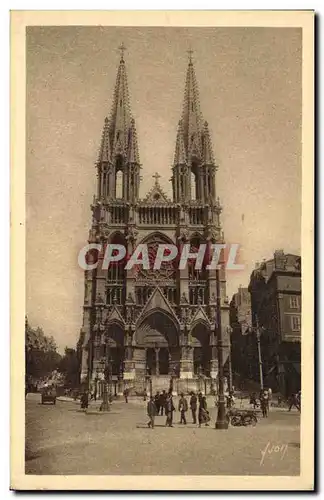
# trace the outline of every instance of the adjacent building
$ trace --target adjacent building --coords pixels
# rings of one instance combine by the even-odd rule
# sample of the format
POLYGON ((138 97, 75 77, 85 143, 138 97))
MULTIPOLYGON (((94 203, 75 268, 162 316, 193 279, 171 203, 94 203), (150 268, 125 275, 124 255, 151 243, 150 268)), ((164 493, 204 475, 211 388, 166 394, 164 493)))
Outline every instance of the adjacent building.
POLYGON ((231 349, 232 371, 237 381, 238 375, 240 380, 253 379, 253 375, 255 352, 256 346, 254 342, 254 338, 248 334, 252 325, 251 304, 251 297, 247 287, 240 286, 237 292, 234 294, 230 303, 230 323, 232 331, 231 336, 231 349))
POLYGON ((248 379, 260 382, 260 361, 258 353, 258 331, 260 336, 260 350, 264 385, 287 396, 301 387, 301 259, 299 255, 286 254, 281 250, 277 250, 272 259, 258 263, 251 275, 248 288, 240 287, 237 293, 233 296, 230 306, 230 322, 232 329, 232 361, 233 371, 239 373, 243 379, 248 379))
POLYGON ((299 255, 285 254, 283 250, 276 250, 273 259, 263 262, 252 272, 249 285, 249 291, 251 295, 252 321, 252 327, 261 327, 261 348, 263 368, 265 383, 280 391, 284 396, 301 389, 301 259, 299 255))

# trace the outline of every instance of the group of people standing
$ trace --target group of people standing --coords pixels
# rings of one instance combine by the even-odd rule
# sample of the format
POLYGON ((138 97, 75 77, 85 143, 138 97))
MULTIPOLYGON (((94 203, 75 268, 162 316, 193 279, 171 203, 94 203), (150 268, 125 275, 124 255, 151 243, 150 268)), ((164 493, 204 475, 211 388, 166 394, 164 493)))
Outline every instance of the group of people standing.
MULTIPOLYGON (((198 397, 193 391, 190 397, 189 406, 186 398, 182 392, 178 404, 178 410, 180 413, 180 419, 179 424, 187 424, 186 414, 190 406, 192 417, 192 423, 197 425, 197 409, 198 411, 198 423, 200 428, 203 423, 207 426, 209 425, 210 418, 208 410, 206 397, 199 393, 198 397)), ((160 394, 158 391, 155 396, 152 395, 149 400, 147 406, 147 413, 149 418, 148 427, 154 428, 155 416, 162 415, 165 410, 166 420, 165 426, 169 427, 173 427, 173 414, 176 409, 173 402, 172 393, 164 391, 160 394)))
MULTIPOLYGON (((268 417, 269 411, 270 402, 272 398, 272 392, 271 388, 264 388, 266 389, 261 389, 259 396, 260 405, 263 417, 266 418, 268 417)), ((251 394, 250 399, 250 404, 254 406, 253 407, 254 409, 258 407, 258 405, 257 396, 255 392, 251 394)))
MULTIPOLYGON (((271 388, 265 388, 260 391, 259 397, 259 401, 257 400, 257 396, 255 392, 251 394, 250 399, 250 403, 254 409, 260 405, 262 412, 264 418, 268 417, 270 404, 272 399, 272 392, 271 388)), ((301 390, 297 393, 293 393, 288 399, 288 407, 289 405, 288 411, 292 411, 291 410, 294 405, 300 413, 301 407, 301 390)), ((278 406, 281 406, 283 402, 281 396, 278 396, 278 406)))

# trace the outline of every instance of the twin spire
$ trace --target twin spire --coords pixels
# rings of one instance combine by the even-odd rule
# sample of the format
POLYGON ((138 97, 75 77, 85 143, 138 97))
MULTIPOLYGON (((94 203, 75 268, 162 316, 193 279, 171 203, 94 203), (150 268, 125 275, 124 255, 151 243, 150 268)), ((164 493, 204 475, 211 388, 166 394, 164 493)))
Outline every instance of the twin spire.
POLYGON ((174 165, 192 164, 192 162, 203 165, 215 165, 208 126, 208 122, 204 121, 200 109, 199 94, 197 81, 192 60, 192 51, 189 51, 189 62, 187 70, 182 113, 178 126, 176 145, 174 161, 174 165))
POLYGON ((105 122, 102 137, 101 145, 98 158, 99 162, 113 162, 119 156, 127 163, 139 163, 139 156, 135 121, 131 113, 129 96, 127 78, 124 56, 124 52, 125 48, 123 44, 120 47, 121 55, 116 81, 110 118, 105 118, 105 122))
MULTIPOLYGON (((119 48, 121 53, 113 98, 113 102, 110 117, 105 119, 99 155, 98 164, 115 164, 120 159, 123 165, 132 164, 140 168, 140 163, 136 127, 131 111, 124 54, 125 48, 123 44, 119 48)), ((202 167, 215 168, 215 164, 208 125, 203 119, 200 107, 198 86, 192 59, 192 51, 190 50, 185 86, 182 113, 178 126, 174 159, 173 169, 182 166, 190 169, 194 165, 195 169, 202 167)), ((134 181, 139 183, 139 174, 134 181)))

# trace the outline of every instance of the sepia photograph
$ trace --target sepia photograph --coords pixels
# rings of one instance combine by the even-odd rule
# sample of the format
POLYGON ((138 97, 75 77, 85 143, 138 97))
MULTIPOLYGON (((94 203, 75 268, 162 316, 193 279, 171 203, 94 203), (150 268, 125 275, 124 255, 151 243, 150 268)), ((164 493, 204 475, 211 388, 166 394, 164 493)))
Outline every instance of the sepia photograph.
POLYGON ((12 14, 12 54, 17 53, 12 70, 12 89, 17 98, 12 105, 12 141, 19 140, 21 157, 13 158, 13 252, 23 251, 22 280, 16 266, 12 278, 12 352, 11 364, 12 390, 12 488, 82 489, 70 477, 82 476, 84 489, 178 489, 176 477, 184 477, 183 489, 200 489, 197 482, 210 481, 203 489, 312 489, 314 473, 313 392, 313 168, 313 11, 263 13, 259 21, 257 12, 240 17, 239 13, 211 12, 191 17, 189 12, 147 14, 147 21, 134 13, 107 13, 82 21, 49 11, 44 19, 30 12, 12 14), (101 483, 90 482, 92 476, 101 476, 101 483), (242 478, 233 485, 231 475, 242 478))

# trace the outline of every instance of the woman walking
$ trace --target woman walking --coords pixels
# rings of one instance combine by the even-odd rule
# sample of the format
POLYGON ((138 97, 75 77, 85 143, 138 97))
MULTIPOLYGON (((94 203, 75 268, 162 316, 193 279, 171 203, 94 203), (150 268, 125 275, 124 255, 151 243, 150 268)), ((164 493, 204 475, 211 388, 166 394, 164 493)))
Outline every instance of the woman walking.
POLYGON ((199 426, 200 428, 202 423, 205 423, 205 426, 209 426, 210 417, 207 408, 207 403, 205 395, 204 397, 203 395, 199 401, 198 420, 199 426))

